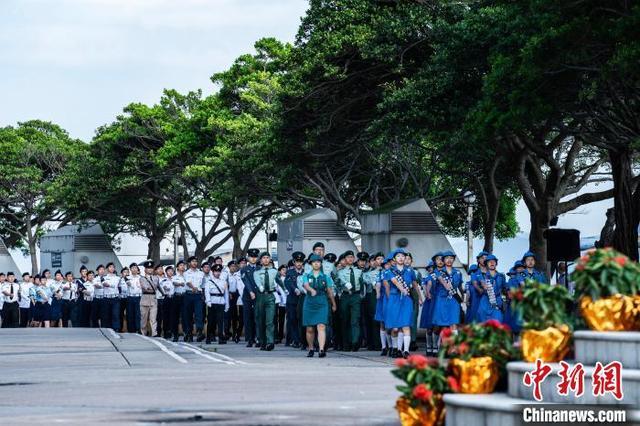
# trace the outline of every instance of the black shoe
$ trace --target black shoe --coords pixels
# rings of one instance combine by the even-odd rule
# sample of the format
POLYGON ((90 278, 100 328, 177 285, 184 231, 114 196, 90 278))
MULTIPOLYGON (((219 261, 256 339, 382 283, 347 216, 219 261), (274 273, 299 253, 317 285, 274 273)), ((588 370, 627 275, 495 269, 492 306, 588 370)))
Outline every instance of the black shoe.
POLYGON ((313 350, 309 350, 309 351, 307 355, 308 358, 310 358, 314 356, 314 352, 313 350))
POLYGON ((187 335, 184 335, 183 340, 185 342, 190 342, 192 338, 193 337, 189 334, 185 334, 187 335))
POLYGON ((300 344, 299 343, 295 343, 291 345, 291 347, 296 348, 296 349, 300 347, 300 344))
POLYGON ((403 358, 406 359, 408 358, 410 354, 408 353, 410 352, 406 351, 403 354, 403 358))
POLYGON ((357 352, 359 351, 359 347, 356 345, 357 346, 353 346, 351 350, 353 352, 357 352))
POLYGON ((206 344, 208 345, 212 343, 211 339, 207 338, 205 341, 205 345, 206 344))
POLYGON ((259 347, 261 351, 266 351, 267 349, 266 345, 263 345, 259 347))
POLYGON ((389 354, 389 356, 392 358, 397 358, 398 351, 397 348, 392 348, 389 354))
POLYGON ((394 357, 395 358, 401 358, 403 357, 403 353, 399 350, 396 350, 394 357))
POLYGON ((239 336, 235 336, 234 339, 233 339, 236 344, 239 343, 240 339, 240 337, 239 336))
POLYGON ((269 344, 266 346, 266 350, 268 351, 270 351, 274 350, 274 346, 275 348, 274 344, 269 344))
POLYGON ((177 335, 173 337, 172 341, 174 342, 178 342, 179 337, 177 335))
POLYGON ((323 350, 319 352, 319 358, 323 358, 326 357, 326 352, 323 350))
POLYGON ((246 347, 249 348, 253 347, 253 342, 247 342, 246 347))
POLYGON ((410 343, 410 345, 409 350, 412 351, 417 351, 418 347, 418 345, 414 342, 412 343, 410 343))
POLYGON ((388 354, 388 348, 384 347, 386 348, 383 348, 380 354, 380 356, 387 356, 388 354))
POLYGON ((227 342, 226 340, 220 339, 219 338, 218 344, 226 344, 227 342))
POLYGON ((201 333, 199 333, 196 340, 198 341, 196 342, 203 342, 201 341, 205 340, 205 335, 201 333))
POLYGON ((302 351, 308 350, 303 346, 301 344, 300 349, 302 351))

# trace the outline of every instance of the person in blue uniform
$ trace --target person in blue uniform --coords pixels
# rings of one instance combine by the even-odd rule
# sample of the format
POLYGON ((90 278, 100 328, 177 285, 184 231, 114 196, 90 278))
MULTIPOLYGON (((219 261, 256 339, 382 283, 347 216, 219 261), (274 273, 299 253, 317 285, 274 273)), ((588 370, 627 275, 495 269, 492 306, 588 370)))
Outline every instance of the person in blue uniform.
POLYGON ((395 336, 397 343, 396 357, 408 358, 411 339, 411 326, 413 318, 413 302, 411 298, 411 288, 417 284, 414 270, 405 267, 405 251, 402 249, 397 249, 392 252, 390 257, 395 261, 395 265, 385 272, 383 284, 388 297, 385 316, 385 325, 387 329, 391 329, 392 340, 395 336), (402 339, 397 337, 402 330, 402 339))
MULTIPOLYGON (((434 331, 438 336, 442 327, 449 327, 456 329, 460 319, 461 306, 456 294, 462 287, 462 274, 452 266, 456 256, 451 250, 440 253, 445 266, 438 270, 435 288, 432 293, 435 298, 433 313, 433 319, 434 331)), ((436 343, 435 351, 437 352, 440 344, 439 339, 436 343)))
MULTIPOLYGON (((514 264, 509 274, 509 278, 507 285, 510 290, 517 289, 525 286, 525 281, 523 272, 525 268, 524 264, 521 260, 517 260, 514 264)), ((507 299, 507 305, 505 311, 505 323, 510 326, 514 334, 514 335, 520 332, 522 327, 522 319, 520 314, 514 311, 511 306, 510 299, 507 299)))
POLYGON ((387 257, 382 260, 377 271, 375 288, 376 294, 376 307, 375 320, 379 322, 380 341, 382 350, 380 356, 388 356, 392 351, 392 343, 390 333, 386 328, 384 322, 385 310, 387 295, 383 283, 384 275, 391 265, 389 258, 387 257))
POLYGON ((497 257, 493 255, 489 255, 486 259, 487 272, 474 275, 476 277, 472 282, 474 287, 479 294, 478 309, 476 313, 476 321, 483 322, 492 319, 503 322, 503 312, 504 306, 503 293, 507 288, 505 275, 497 271, 497 265, 498 261, 497 257))
POLYGON ((326 326, 329 320, 329 302, 331 305, 331 309, 334 313, 337 308, 334 297, 333 290, 334 285, 333 280, 330 275, 324 273, 322 269, 322 257, 316 254, 312 254, 309 259, 311 266, 311 271, 306 273, 302 277, 302 285, 306 292, 303 309, 302 322, 306 329, 306 336, 308 353, 307 357, 314 357, 314 343, 317 336, 319 355, 321 358, 326 356, 326 326))
POLYGON ((284 281, 285 288, 288 294, 286 301, 286 335, 285 346, 291 346, 295 348, 299 348, 301 343, 300 328, 301 323, 297 308, 299 300, 303 293, 298 289, 297 284, 298 278, 304 274, 304 268, 305 254, 299 251, 292 253, 292 259, 293 263, 292 267, 287 270, 284 281))
POLYGON ((469 271, 468 271, 470 278, 466 285, 465 293, 467 305, 467 310, 465 316, 465 323, 471 323, 475 321, 476 313, 478 307, 479 295, 472 283, 474 275, 478 273, 479 269, 478 265, 474 264, 469 267, 469 271))
POLYGON ((244 287, 242 296, 243 310, 243 318, 245 334, 246 347, 253 347, 256 343, 255 303, 257 289, 254 279, 254 272, 258 269, 257 262, 259 251, 258 249, 249 249, 247 253, 247 265, 241 269, 241 277, 244 287))
POLYGON ((523 256, 522 261, 524 264, 525 268, 523 272, 523 277, 525 281, 529 279, 537 281, 541 283, 548 283, 547 277, 542 271, 535 269, 536 263, 536 257, 534 253, 528 250, 523 256))
POLYGON ((420 308, 424 301, 422 292, 420 288, 420 284, 422 281, 422 275, 420 271, 413 267, 413 258, 411 253, 407 251, 405 259, 405 267, 414 271, 415 281, 418 285, 412 285, 411 290, 411 296, 413 304, 413 314, 411 328, 411 341, 409 350, 414 352, 417 348, 417 340, 418 318, 420 308))
MULTIPOLYGON (((425 296, 425 299, 422 306, 422 310, 420 320, 420 328, 426 329, 426 354, 431 355, 434 347, 433 324, 433 315, 434 299, 432 295, 432 290, 434 287, 436 279, 436 266, 434 261, 430 260, 427 264, 426 269, 426 273, 421 282, 425 296)), ((441 257, 440 258, 439 262, 442 262, 441 257)))

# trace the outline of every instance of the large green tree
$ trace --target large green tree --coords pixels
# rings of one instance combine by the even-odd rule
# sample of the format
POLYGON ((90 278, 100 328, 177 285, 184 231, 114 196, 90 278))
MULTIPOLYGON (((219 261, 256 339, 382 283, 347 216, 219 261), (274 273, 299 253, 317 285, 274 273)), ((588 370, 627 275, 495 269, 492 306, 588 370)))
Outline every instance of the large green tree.
POLYGON ((27 249, 30 255, 32 273, 38 273, 37 245, 40 237, 45 231, 49 221, 64 220, 64 212, 52 197, 52 190, 57 184, 67 164, 83 151, 84 146, 81 141, 70 138, 67 132, 55 124, 38 120, 33 120, 20 123, 15 127, 0 128, 0 152, 2 152, 2 170, 0 174, 0 225, 3 237, 10 247, 21 247, 27 249))

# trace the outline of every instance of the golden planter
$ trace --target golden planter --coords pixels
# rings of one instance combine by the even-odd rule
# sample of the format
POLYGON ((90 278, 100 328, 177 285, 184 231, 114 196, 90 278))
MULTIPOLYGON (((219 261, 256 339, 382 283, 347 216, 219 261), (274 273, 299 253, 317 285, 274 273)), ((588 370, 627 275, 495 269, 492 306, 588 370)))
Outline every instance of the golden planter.
POLYGON ((471 394, 475 394, 492 393, 494 390, 499 378, 498 364, 490 356, 484 357, 474 357, 467 361, 456 358, 451 359, 449 363, 454 376, 458 380, 460 387, 460 393, 471 394))
POLYGON ((544 330, 526 330, 522 333, 521 342, 521 347, 524 360, 528 362, 535 362, 538 358, 545 362, 559 362, 566 356, 570 348, 570 344, 571 334, 568 326, 564 325, 559 327, 549 327, 544 330))
POLYGON ((610 297, 602 298, 594 301, 588 296, 583 296, 580 301, 580 308, 585 321, 590 329, 596 331, 627 331, 634 330, 638 324, 637 315, 638 311, 637 306, 637 299, 632 297, 618 294, 610 297))
POLYGON ((396 402, 396 409, 398 412, 402 426, 430 426, 443 425, 445 414, 444 403, 441 395, 433 395, 433 405, 429 404, 420 405, 416 407, 412 407, 409 401, 403 397, 398 398, 396 402))

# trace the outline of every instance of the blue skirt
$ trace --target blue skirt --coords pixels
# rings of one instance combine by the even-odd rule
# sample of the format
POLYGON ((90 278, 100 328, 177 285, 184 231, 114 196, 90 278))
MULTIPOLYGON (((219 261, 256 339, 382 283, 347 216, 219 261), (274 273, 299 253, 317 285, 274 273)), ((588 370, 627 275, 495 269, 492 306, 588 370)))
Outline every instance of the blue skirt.
POLYGON ((420 323, 420 328, 424 328, 429 329, 433 327, 433 312, 435 304, 435 298, 433 297, 430 299, 425 299, 424 304, 423 302, 420 323))
POLYGON ((398 293, 391 293, 385 304, 385 311, 384 324, 386 329, 394 328, 409 327, 412 325, 413 309, 413 299, 409 296, 403 296, 398 293))
POLYGON ((61 319, 62 315, 62 300, 56 299, 57 298, 52 298, 51 303, 51 321, 56 321, 61 319))
POLYGON ((448 326, 460 323, 460 304, 453 298, 448 297, 448 295, 436 295, 435 300, 435 305, 433 309, 433 326, 448 326))
POLYGON ((51 317, 51 306, 49 303, 37 302, 33 307, 33 320, 39 322, 45 321, 49 321, 51 317))
POLYGON ((377 299, 376 306, 375 316, 374 318, 375 320, 380 322, 384 322, 385 315, 386 295, 383 288, 380 298, 377 299))
POLYGON ((504 318, 504 323, 508 325, 512 330, 513 332, 518 333, 522 330, 522 319, 520 314, 512 309, 510 303, 507 303, 505 307, 504 318))

